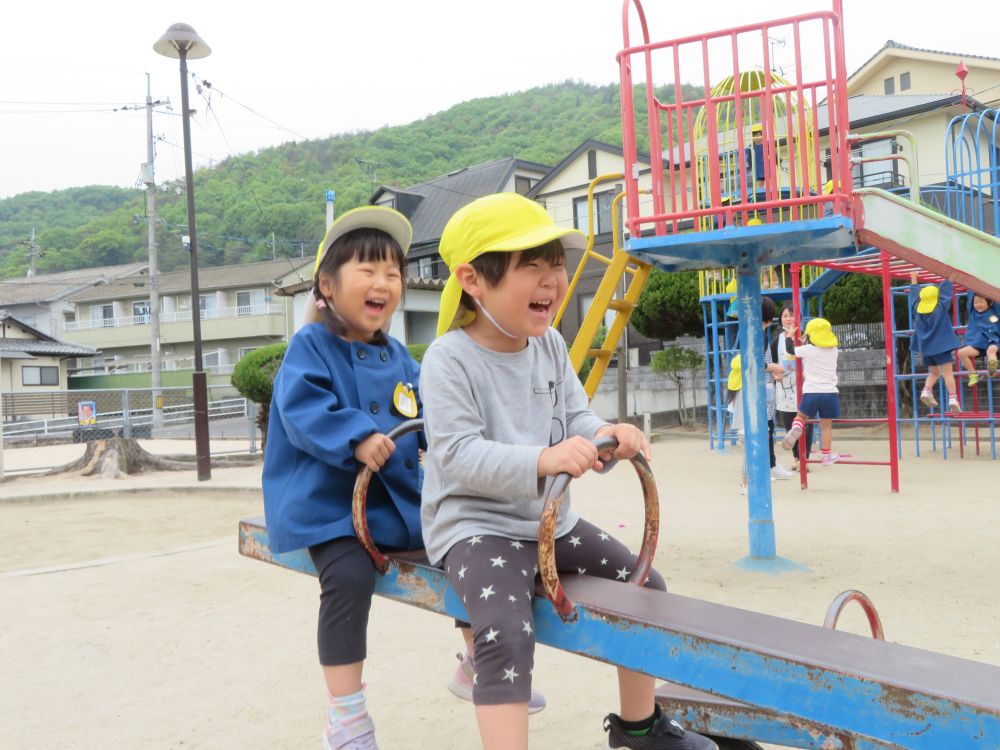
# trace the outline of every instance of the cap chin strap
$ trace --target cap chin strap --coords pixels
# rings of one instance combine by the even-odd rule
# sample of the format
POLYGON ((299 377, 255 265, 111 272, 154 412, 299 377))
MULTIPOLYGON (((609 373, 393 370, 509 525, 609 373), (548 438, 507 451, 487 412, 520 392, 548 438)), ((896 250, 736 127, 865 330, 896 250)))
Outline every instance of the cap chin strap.
POLYGON ((522 338, 509 332, 505 329, 496 321, 479 300, 474 298, 476 304, 485 316, 495 328, 508 337, 512 339, 519 339, 522 338))

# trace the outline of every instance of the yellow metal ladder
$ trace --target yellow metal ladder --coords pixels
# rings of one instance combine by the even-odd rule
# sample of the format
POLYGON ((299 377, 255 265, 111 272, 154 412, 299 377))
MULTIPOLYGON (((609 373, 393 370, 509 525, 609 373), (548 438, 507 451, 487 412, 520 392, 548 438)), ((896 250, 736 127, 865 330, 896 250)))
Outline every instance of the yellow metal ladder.
POLYGON ((594 188, 602 182, 623 179, 623 175, 619 173, 598 176, 589 184, 587 197, 588 207, 588 239, 587 246, 568 288, 566 296, 552 324, 558 326, 579 281, 587 261, 592 259, 605 265, 606 269, 592 303, 583 319, 569 353, 570 360, 575 372, 579 373, 587 357, 591 357, 595 360, 584 386, 589 398, 593 397, 624 332, 651 270, 652 266, 629 256, 621 247, 620 202, 625 193, 616 194, 611 206, 612 224, 612 254, 610 258, 594 250, 595 235, 594 226, 594 188), (593 347, 595 338, 608 310, 615 310, 615 316, 603 342, 597 349, 593 347), (620 293, 624 285, 624 294, 620 293))

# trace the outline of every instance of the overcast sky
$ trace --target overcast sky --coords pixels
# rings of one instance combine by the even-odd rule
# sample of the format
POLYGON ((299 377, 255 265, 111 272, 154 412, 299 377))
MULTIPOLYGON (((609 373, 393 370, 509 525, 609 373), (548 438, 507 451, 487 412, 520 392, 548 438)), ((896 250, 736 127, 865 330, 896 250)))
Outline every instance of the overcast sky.
MULTIPOLYGON (((151 46, 171 23, 190 23, 212 48, 212 56, 190 62, 190 71, 213 85, 210 104, 192 87, 192 107, 197 109, 192 134, 196 166, 263 147, 413 121, 466 100, 515 91, 571 78, 597 84, 618 83, 615 54, 622 46, 620 0, 347 0, 222 3, 192 0, 152 3, 118 0, 6 2, 1 15, 5 36, 0 62, 0 197, 90 184, 135 185, 146 156, 145 112, 113 109, 145 102, 147 72, 151 75, 153 99, 171 99, 173 111, 158 107, 153 130, 163 140, 157 145, 156 172, 158 183, 184 175, 178 61, 156 55, 151 46)), ((996 0, 970 0, 950 6, 918 0, 845 0, 847 68, 852 73, 889 39, 912 46, 1000 57, 996 0)), ((831 0, 770 0, 766 3, 647 0, 644 4, 652 39, 661 40, 808 11, 831 9, 831 0)), ((777 65, 792 71, 791 38, 774 46, 777 65)))

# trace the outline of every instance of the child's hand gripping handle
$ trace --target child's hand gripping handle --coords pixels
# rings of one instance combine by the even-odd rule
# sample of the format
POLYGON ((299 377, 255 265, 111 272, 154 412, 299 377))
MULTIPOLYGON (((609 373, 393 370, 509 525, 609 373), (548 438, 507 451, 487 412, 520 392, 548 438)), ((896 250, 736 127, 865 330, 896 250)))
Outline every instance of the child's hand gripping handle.
MULTIPOLYGON (((541 518, 538 539, 538 556, 541 579, 545 593, 556 609, 563 621, 574 621, 577 617, 573 604, 566 595, 560 583, 555 557, 555 532, 560 510, 565 493, 572 478, 567 472, 556 476, 547 493, 541 518)), ((651 569, 658 539, 659 523, 659 506, 658 493, 651 469, 641 452, 630 459, 637 472, 642 488, 645 506, 644 534, 635 570, 630 578, 630 583, 642 587, 645 583, 651 569)), ((594 440, 598 450, 602 452, 616 448, 618 443, 613 437, 605 436, 594 440)))
MULTIPOLYGON (((389 564, 388 558, 380 552, 372 540, 367 522, 366 509, 366 497, 373 472, 366 466, 362 466, 355 483, 352 501, 352 519, 357 539, 367 551, 378 571, 383 574, 387 571, 389 564)), ((386 434, 388 438, 394 441, 407 434, 423 429, 423 419, 412 419, 398 425, 386 434)))

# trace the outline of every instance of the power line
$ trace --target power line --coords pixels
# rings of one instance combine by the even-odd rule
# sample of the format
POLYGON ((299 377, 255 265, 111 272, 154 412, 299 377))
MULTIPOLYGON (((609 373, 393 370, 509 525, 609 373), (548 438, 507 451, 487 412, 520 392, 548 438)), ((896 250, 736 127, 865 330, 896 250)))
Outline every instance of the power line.
POLYGON ((210 82, 199 78, 193 72, 191 75, 200 86, 211 91, 217 92, 224 98, 228 99, 249 112, 257 116, 278 128, 288 132, 303 140, 309 140, 309 137, 283 125, 255 110, 249 106, 240 102, 231 96, 220 90, 210 82))

